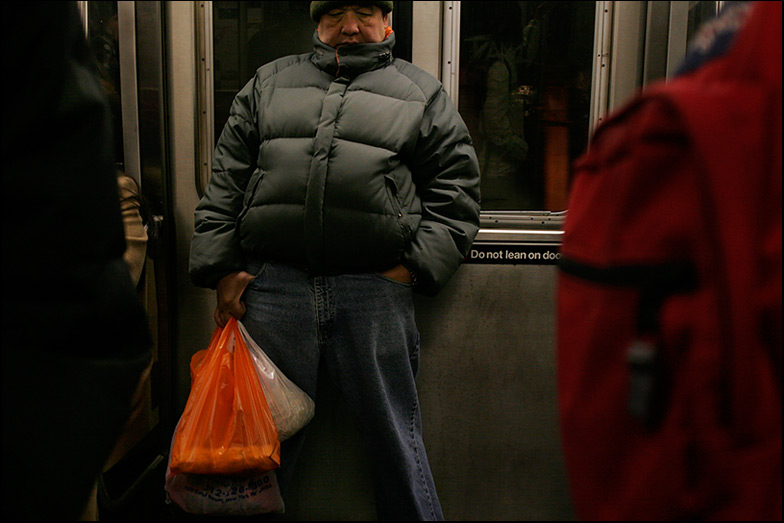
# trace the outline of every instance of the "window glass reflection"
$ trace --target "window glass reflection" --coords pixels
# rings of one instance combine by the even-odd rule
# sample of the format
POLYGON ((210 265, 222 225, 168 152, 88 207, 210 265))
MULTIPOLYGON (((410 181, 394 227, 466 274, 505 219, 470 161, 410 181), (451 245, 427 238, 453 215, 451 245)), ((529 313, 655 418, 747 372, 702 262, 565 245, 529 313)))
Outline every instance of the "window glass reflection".
POLYGON ((312 35, 316 27, 309 14, 309 2, 295 1, 215 1, 213 7, 214 104, 214 140, 218 139, 228 117, 231 104, 235 95, 253 76, 257 68, 274 59, 291 54, 307 53, 312 49, 312 35))
POLYGON ((580 155, 587 143, 589 120, 595 2, 532 1, 462 1, 461 6, 461 27, 459 109, 474 137, 482 173, 482 210, 565 210, 571 161, 580 155))
POLYGON ((118 10, 116 1, 90 1, 88 5, 88 12, 87 35, 102 84, 107 93, 112 111, 115 141, 115 158, 121 169, 124 163, 124 155, 122 137, 121 101, 118 30, 118 10))

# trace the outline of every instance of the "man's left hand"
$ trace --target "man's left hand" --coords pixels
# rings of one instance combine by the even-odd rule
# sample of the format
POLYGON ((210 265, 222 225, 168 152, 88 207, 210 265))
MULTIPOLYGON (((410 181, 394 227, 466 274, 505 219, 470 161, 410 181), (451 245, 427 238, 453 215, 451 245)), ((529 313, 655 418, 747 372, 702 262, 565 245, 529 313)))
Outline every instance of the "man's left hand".
POLYGON ((412 277, 410 271, 402 264, 381 273, 381 275, 386 277, 400 282, 409 284, 412 283, 412 277))

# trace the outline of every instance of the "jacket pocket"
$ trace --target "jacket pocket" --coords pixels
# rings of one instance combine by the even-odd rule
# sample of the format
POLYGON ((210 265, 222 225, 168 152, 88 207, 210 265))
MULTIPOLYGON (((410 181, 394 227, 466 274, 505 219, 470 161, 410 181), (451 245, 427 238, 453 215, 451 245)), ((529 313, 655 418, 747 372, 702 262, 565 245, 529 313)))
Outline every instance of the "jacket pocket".
POLYGON ((250 209, 254 196, 265 174, 262 170, 257 168, 251 176, 243 197, 243 207, 237 218, 237 225, 241 224, 242 220, 250 209))
POLYGON ((411 228, 409 224, 408 215, 407 211, 401 200, 398 186, 396 180, 392 174, 384 174, 386 189, 392 210, 396 216, 397 222, 404 240, 408 241, 411 236, 411 228))

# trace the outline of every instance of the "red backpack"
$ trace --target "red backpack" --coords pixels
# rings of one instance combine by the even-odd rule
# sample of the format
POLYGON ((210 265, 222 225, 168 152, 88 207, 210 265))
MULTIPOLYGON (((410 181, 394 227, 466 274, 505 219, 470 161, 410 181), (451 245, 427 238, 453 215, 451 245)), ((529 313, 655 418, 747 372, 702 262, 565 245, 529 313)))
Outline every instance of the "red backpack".
POLYGON ((782 519, 782 179, 781 2, 758 2, 728 52, 691 73, 647 89, 597 129, 588 152, 577 161, 561 253, 558 295, 558 383, 563 446, 576 514, 583 520, 782 519))

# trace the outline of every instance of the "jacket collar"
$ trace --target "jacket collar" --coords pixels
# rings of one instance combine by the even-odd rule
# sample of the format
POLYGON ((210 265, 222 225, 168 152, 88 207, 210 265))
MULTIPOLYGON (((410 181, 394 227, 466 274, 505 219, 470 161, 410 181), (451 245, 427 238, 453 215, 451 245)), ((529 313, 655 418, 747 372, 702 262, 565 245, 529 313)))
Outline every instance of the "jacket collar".
POLYGON ((323 43, 318 36, 318 32, 314 31, 313 37, 314 51, 311 60, 320 69, 335 77, 342 76, 353 78, 364 72, 368 72, 387 65, 392 61, 392 52, 395 42, 395 36, 393 32, 385 40, 379 43, 363 44, 358 44, 343 46, 337 49, 323 43))

